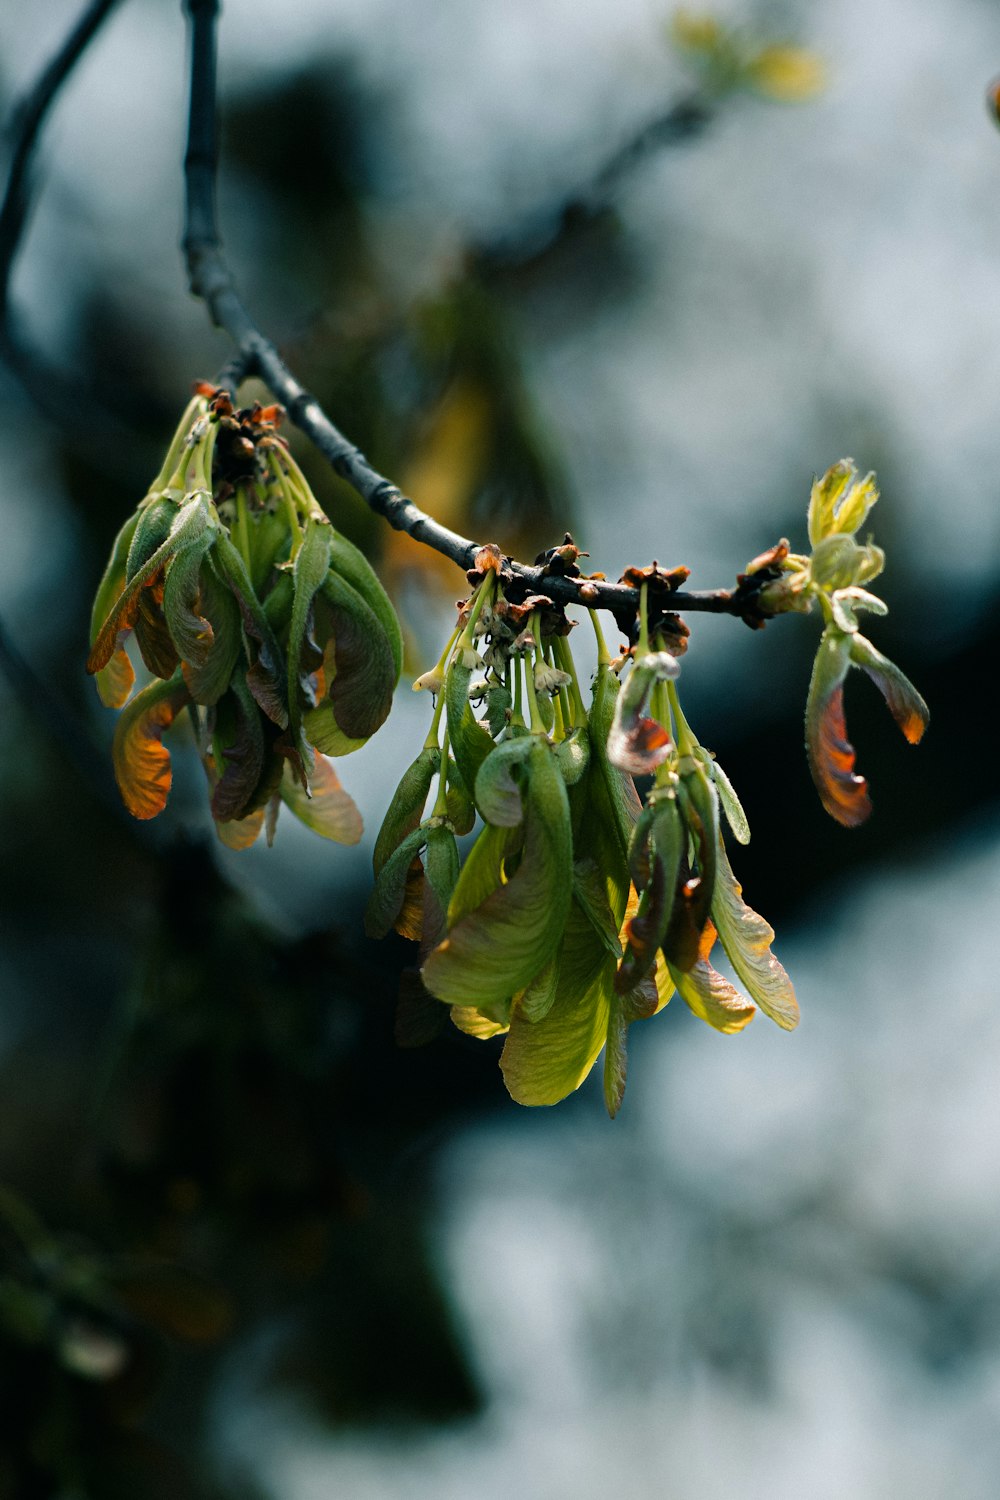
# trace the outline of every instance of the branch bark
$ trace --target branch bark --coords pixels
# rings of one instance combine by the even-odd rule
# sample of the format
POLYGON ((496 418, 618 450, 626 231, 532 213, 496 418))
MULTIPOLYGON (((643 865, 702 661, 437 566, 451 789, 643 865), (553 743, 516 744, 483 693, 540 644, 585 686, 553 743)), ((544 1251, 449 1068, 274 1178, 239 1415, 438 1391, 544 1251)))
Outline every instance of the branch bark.
MULTIPOLYGON (((216 212, 216 185, 218 164, 216 58, 219 0, 185 0, 190 24, 190 98, 188 138, 185 159, 185 226, 183 240, 190 290, 205 303, 213 322, 231 337, 244 361, 244 372, 257 374, 286 409, 293 423, 313 442, 339 476, 351 485, 368 506, 396 529, 451 559, 461 568, 470 570, 481 544, 438 524, 375 467, 334 423, 286 365, 272 341, 261 331, 238 294, 223 248, 216 212)), ((576 604, 613 611, 620 622, 638 612, 639 592, 624 585, 562 577, 510 559, 509 569, 526 592, 545 593, 559 604, 576 604)), ((679 611, 730 614, 758 624, 762 616, 751 588, 679 591, 671 595, 670 608, 679 611)), ((623 160, 609 163, 608 174, 615 181, 633 157, 630 148, 624 148, 623 160)), ((645 153, 645 133, 635 156, 645 153)))
POLYGON ((31 176, 34 156, 42 125, 55 98, 100 27, 119 0, 91 0, 66 38, 27 94, 15 105, 5 131, 14 141, 8 179, 0 214, 0 327, 6 325, 10 275, 26 222, 31 200, 31 176))

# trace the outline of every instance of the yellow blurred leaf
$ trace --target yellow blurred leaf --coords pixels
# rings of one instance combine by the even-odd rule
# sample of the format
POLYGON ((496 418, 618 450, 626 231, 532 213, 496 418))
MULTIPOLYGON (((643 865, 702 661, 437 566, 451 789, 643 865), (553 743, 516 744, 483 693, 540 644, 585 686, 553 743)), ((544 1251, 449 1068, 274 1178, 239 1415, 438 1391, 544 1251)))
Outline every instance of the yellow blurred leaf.
POLYGON ((806 49, 787 45, 769 45, 758 52, 746 65, 746 80, 759 92, 769 98, 783 102, 800 102, 813 98, 825 89, 826 73, 822 60, 814 53, 806 49))

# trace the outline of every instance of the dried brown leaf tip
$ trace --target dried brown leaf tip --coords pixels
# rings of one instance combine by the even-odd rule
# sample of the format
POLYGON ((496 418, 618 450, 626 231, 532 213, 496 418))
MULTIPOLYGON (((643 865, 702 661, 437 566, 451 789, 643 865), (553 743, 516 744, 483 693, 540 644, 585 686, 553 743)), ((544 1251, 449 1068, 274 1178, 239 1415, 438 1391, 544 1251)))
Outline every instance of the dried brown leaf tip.
POLYGON ((775 578, 780 577, 782 565, 789 555, 790 547, 787 539, 782 538, 779 542, 757 556, 747 564, 745 572, 737 575, 737 583, 742 586, 749 578, 758 578, 762 573, 775 578))
POLYGON ((490 543, 479 548, 475 555, 474 568, 470 570, 468 575, 470 583, 478 584, 482 582, 488 572, 493 572, 498 575, 502 574, 505 558, 497 544, 490 543))
POLYGON ((562 543, 555 547, 544 550, 535 558, 535 565, 541 568, 542 572, 549 575, 576 578, 580 576, 580 570, 577 565, 580 557, 588 557, 589 553, 582 551, 575 543, 570 533, 566 532, 562 543))
POLYGON ((634 567, 627 568, 618 582, 637 590, 646 584, 651 599, 658 593, 675 591, 681 588, 690 576, 690 569, 683 565, 663 570, 656 561, 644 568, 634 567))

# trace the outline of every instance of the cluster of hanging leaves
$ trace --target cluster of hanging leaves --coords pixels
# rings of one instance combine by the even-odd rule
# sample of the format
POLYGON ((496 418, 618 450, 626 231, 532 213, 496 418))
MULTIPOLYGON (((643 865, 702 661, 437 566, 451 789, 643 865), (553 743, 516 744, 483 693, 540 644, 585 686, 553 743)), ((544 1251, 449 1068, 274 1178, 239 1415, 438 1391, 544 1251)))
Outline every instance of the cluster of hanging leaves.
POLYGON ((862 824, 872 811, 865 777, 855 772, 855 751, 847 736, 842 690, 851 667, 860 668, 877 686, 908 743, 918 744, 930 720, 927 705, 904 673, 859 631, 858 613, 887 615, 887 604, 866 587, 884 570, 885 553, 870 540, 862 544, 855 539, 880 496, 872 473, 860 478, 852 460, 844 458, 813 483, 808 512, 809 556, 791 554, 786 540, 750 565, 749 573, 770 579, 759 588, 759 605, 769 614, 820 607, 824 624, 810 684, 806 712, 806 747, 811 773, 825 810, 848 828, 862 824))
POLYGON ((270 843, 282 802, 310 829, 339 843, 357 843, 362 833, 361 817, 330 762, 362 746, 388 716, 403 657, 399 628, 387 596, 363 554, 329 523, 278 431, 280 407, 234 409, 227 393, 201 384, 182 418, 161 470, 143 501, 118 535, 94 604, 88 663, 104 704, 122 709, 113 742, 114 770, 125 805, 136 818, 149 819, 163 811, 171 785, 170 757, 161 737, 187 708, 209 783, 212 814, 221 840, 236 849, 252 844, 265 824, 270 843), (125 644, 131 636, 152 680, 133 695, 135 672, 125 644))

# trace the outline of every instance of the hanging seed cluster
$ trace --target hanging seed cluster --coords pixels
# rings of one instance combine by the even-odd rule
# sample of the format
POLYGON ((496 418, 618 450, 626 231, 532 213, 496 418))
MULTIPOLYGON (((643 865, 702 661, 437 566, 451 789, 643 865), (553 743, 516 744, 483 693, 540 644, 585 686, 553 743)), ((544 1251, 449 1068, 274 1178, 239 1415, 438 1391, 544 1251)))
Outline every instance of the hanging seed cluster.
MULTIPOLYGON (((522 1104, 553 1104, 581 1085, 603 1051, 606 1108, 614 1116, 625 1092, 627 1028, 661 1010, 676 993, 700 1019, 725 1034, 743 1030, 759 1009, 785 1030, 797 1025, 798 1007, 790 979, 772 950, 773 930, 746 902, 729 862, 724 830, 739 844, 751 836, 736 793, 712 754, 699 743, 681 708, 678 683, 689 631, 670 605, 688 570, 629 569, 622 580, 637 591, 641 606, 628 644, 612 662, 593 610, 598 662, 592 682, 581 683, 570 644, 574 624, 545 592, 527 595, 498 548, 480 548, 455 627, 436 665, 414 682, 435 701, 428 737, 396 789, 374 847, 375 882, 366 912, 366 930, 378 938, 393 929, 419 945, 417 966, 403 976, 398 1031, 405 1043, 424 1039, 443 1015, 478 1039, 504 1035, 501 1069, 511 1095, 522 1104), (712 963, 722 951, 735 982, 712 963), (479 829, 462 859, 458 840, 479 829)), ((121 710, 112 752, 124 804, 140 819, 160 813, 170 788, 170 759, 161 737, 184 709, 192 722, 219 836, 236 848, 272 832, 281 804, 327 839, 356 843, 362 823, 331 762, 363 745, 388 716, 403 654, 395 614, 364 556, 330 525, 278 431, 278 408, 234 409, 226 393, 202 385, 186 411, 156 481, 118 537, 95 603, 88 665, 104 702, 121 710), (130 642, 151 679, 137 693, 130 642)), ((887 612, 867 586, 885 565, 881 549, 856 539, 879 495, 845 459, 814 483, 809 505, 810 555, 793 554, 784 540, 751 562, 738 587, 753 594, 758 618, 819 607, 824 624, 805 713, 808 762, 825 808, 848 827, 865 820, 871 803, 846 732, 842 688, 852 666, 874 680, 909 742, 918 742, 929 719, 925 703, 903 674, 858 631, 858 612, 887 612)), ((578 548, 570 537, 540 558, 541 574, 580 577, 578 548)))
POLYGON ((278 431, 279 407, 234 410, 226 392, 200 386, 182 419, 159 474, 141 504, 118 535, 94 605, 89 663, 103 703, 122 710, 113 742, 114 769, 125 805, 137 819, 154 818, 165 806, 171 783, 170 757, 161 736, 188 709, 210 790, 212 814, 222 841, 238 849, 254 842, 266 820, 269 841, 282 803, 312 830, 339 843, 355 843, 362 835, 361 819, 330 762, 362 746, 388 716, 403 657, 398 624, 386 594, 363 554, 328 522, 278 431), (135 673, 126 646, 131 637, 152 680, 133 696, 135 673))

